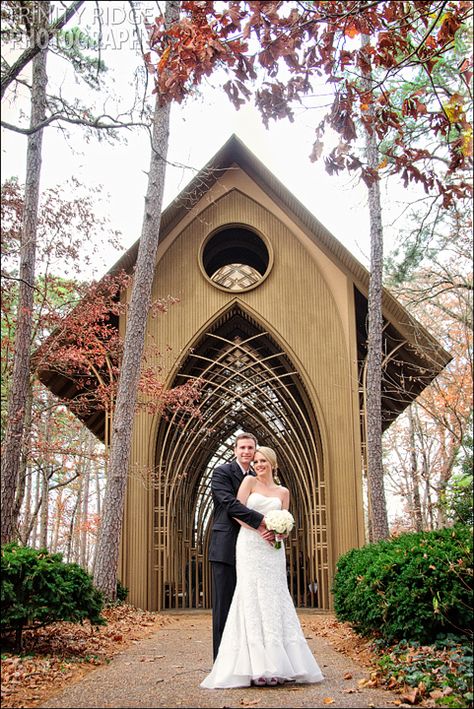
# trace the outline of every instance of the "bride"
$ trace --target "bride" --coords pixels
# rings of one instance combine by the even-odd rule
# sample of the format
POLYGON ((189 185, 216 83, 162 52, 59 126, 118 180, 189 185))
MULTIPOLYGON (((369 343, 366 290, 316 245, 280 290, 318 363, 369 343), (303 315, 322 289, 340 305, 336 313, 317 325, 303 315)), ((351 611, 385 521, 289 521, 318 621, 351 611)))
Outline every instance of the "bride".
MULTIPOLYGON (((236 550, 237 583, 217 656, 211 672, 199 686, 209 689, 282 684, 287 681, 302 683, 313 683, 322 681, 324 677, 306 642, 287 584, 285 551, 283 543, 279 550, 258 535, 255 530, 240 522, 242 527, 238 536, 236 550)), ((242 480, 237 497, 241 503, 266 515, 270 510, 289 509, 289 490, 275 482, 273 475, 277 467, 276 454, 271 448, 261 447, 255 452, 254 463, 255 477, 248 475, 242 480)))

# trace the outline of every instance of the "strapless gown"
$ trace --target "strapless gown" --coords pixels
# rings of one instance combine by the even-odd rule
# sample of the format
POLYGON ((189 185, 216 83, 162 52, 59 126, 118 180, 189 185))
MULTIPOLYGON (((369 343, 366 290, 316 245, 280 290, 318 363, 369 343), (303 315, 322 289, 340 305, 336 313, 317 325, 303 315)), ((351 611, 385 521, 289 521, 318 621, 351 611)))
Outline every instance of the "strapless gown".
MULTIPOLYGON (((211 672, 199 686, 209 689, 250 686, 252 680, 262 677, 302 683, 316 683, 325 679, 306 641, 288 588, 284 545, 278 550, 262 539, 256 531, 241 526, 237 540, 236 555, 237 583, 218 653, 211 672)), ((247 506, 264 514, 282 507, 279 497, 269 497, 254 492, 248 497, 247 506)))

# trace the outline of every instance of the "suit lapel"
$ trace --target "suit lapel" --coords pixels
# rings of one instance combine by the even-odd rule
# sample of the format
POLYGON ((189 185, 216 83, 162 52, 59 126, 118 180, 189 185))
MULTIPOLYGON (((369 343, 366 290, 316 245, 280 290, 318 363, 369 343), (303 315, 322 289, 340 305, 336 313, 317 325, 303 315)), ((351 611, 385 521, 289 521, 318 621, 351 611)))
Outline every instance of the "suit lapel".
POLYGON ((243 474, 242 471, 240 467, 236 461, 235 461, 230 464, 232 474, 236 480, 237 479, 239 486, 243 478, 243 474))

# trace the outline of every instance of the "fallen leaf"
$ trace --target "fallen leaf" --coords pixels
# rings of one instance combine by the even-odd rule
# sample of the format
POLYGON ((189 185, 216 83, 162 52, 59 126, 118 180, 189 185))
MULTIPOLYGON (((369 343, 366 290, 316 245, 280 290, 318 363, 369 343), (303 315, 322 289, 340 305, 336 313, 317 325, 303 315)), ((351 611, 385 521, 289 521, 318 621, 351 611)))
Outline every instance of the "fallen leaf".
POLYGON ((407 691, 401 694, 403 700, 406 701, 411 704, 415 704, 416 703, 419 692, 418 688, 414 688, 410 691, 407 691))
POLYGON ((343 675, 343 679, 348 680, 352 679, 353 677, 352 673, 351 672, 347 672, 343 675))
POLYGON ((323 704, 327 704, 326 705, 334 703, 335 700, 333 698, 329 697, 325 697, 323 700, 323 704))

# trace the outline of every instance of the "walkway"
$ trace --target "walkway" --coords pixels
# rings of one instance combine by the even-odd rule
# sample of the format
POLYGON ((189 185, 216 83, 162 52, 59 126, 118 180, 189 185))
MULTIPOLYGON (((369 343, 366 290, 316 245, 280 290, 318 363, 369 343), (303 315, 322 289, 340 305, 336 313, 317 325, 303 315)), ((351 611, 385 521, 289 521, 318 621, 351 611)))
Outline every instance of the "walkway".
MULTIPOLYGON (((326 678, 320 685, 288 685, 273 687, 220 690, 204 690, 199 687, 200 680, 209 672, 211 664, 211 619, 209 613, 169 615, 170 623, 147 639, 139 641, 114 658, 110 664, 94 671, 48 700, 41 706, 70 708, 91 707, 137 708, 180 707, 190 708, 213 707, 227 708, 238 707, 269 707, 282 708, 312 707, 381 708, 399 705, 400 696, 388 691, 358 686, 358 680, 368 678, 367 669, 356 664, 344 655, 335 651, 326 640, 306 633, 309 644, 326 678)), ((310 616, 301 612, 300 617, 303 627, 310 616)))

